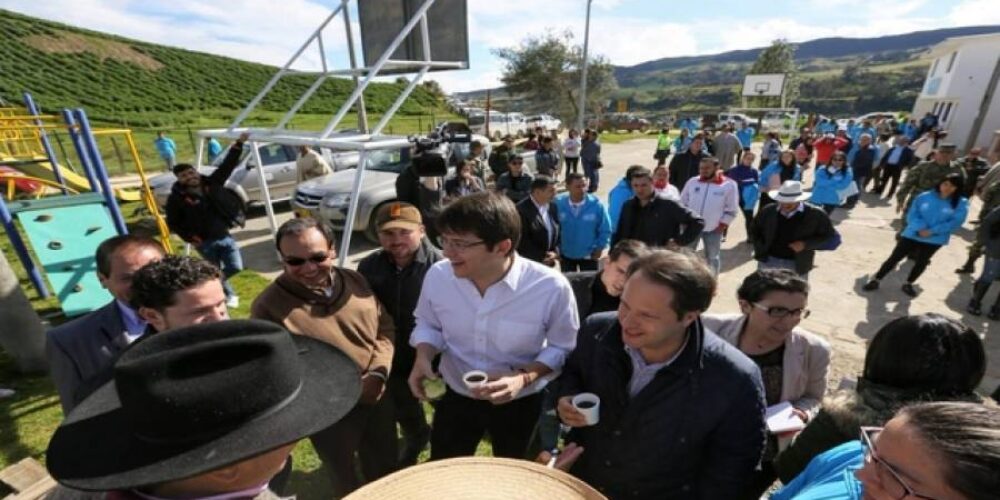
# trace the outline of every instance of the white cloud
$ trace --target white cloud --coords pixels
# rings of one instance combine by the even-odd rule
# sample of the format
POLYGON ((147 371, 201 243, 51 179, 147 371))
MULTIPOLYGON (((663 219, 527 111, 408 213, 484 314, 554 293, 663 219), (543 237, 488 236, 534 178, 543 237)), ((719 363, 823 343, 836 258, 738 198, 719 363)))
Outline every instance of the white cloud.
POLYGON ((947 17, 951 24, 956 26, 969 25, 981 25, 1000 24, 1000 6, 996 0, 968 0, 953 7, 947 17))

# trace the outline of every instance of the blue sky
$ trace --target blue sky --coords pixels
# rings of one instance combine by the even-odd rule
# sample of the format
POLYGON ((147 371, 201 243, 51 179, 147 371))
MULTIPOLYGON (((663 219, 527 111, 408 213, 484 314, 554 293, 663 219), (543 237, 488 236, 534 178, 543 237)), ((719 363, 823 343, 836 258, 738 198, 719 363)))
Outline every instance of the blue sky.
MULTIPOLYGON (((865 37, 957 26, 1000 24, 1000 0, 775 0, 759 2, 711 0, 691 1, 657 0, 594 0, 591 27, 591 52, 608 57, 614 64, 629 65, 664 57, 706 54, 759 47, 780 36, 796 42, 831 36, 865 37)), ((181 0, 161 1, 123 0, 0 0, 0 8, 132 38, 282 66, 339 0, 248 0, 226 1, 181 0)), ((502 65, 490 50, 517 44, 527 36, 542 34, 548 30, 571 31, 582 44, 586 0, 469 0, 471 70, 433 73, 432 77, 451 92, 498 86, 502 65)), ((323 32, 330 68, 348 67, 342 20, 338 20, 323 32)), ((295 67, 299 69, 316 69, 321 65, 317 50, 309 49, 295 67)))

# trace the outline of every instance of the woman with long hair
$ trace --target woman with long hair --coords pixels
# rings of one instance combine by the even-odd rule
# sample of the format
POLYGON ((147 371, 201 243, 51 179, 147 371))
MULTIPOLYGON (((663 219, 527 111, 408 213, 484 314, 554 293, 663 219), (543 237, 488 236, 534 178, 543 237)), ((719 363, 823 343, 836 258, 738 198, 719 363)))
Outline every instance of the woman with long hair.
POLYGON ((853 171, 847 164, 847 155, 837 150, 830 157, 827 165, 817 165, 811 202, 821 206, 829 216, 839 206, 843 205, 850 193, 846 190, 854 183, 853 171))
POLYGON ((913 285, 929 264, 933 255, 949 241, 950 237, 964 222, 968 212, 968 199, 962 196, 963 178, 958 172, 947 175, 934 189, 920 194, 912 202, 906 216, 906 227, 902 232, 893 251, 871 279, 863 287, 864 291, 878 290, 881 280, 888 274, 905 258, 909 256, 914 260, 914 264, 901 290, 913 298, 918 294, 913 285))
POLYGON ((797 162, 795 152, 790 149, 786 149, 781 152, 779 157, 773 161, 761 171, 759 183, 761 193, 760 200, 759 210, 772 203, 774 203, 774 199, 770 196, 770 191, 776 191, 785 182, 789 180, 801 181, 802 170, 797 162))

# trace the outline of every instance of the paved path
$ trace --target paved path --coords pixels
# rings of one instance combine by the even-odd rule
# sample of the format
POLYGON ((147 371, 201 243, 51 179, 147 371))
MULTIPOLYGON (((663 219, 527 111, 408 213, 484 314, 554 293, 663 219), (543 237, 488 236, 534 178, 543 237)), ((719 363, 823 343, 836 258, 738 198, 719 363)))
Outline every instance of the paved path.
MULTIPOLYGON (((930 266, 918 282, 919 296, 911 299, 899 290, 906 273, 898 270, 885 279, 880 290, 873 293, 859 290, 867 278, 889 254, 893 246, 896 216, 893 206, 870 195, 864 195, 860 204, 847 215, 842 209, 834 214, 835 223, 844 241, 835 252, 821 252, 817 258, 817 268, 810 273, 811 291, 810 302, 811 316, 802 322, 802 327, 826 337, 835 348, 830 380, 833 387, 843 377, 854 377, 860 373, 866 342, 883 325, 891 319, 906 314, 935 312, 960 319, 984 335, 990 363, 982 389, 990 393, 1000 382, 1000 323, 974 317, 964 312, 974 279, 968 275, 957 275, 952 271, 964 262, 967 244, 973 237, 972 226, 967 223, 947 246, 936 254, 930 266)), ((738 312, 735 292, 742 279, 757 268, 746 243, 742 220, 730 228, 728 240, 723 246, 722 272, 717 295, 710 312, 738 312)), ((598 194, 605 200, 608 191, 632 164, 654 165, 651 159, 655 144, 654 139, 636 139, 625 143, 604 145, 602 178, 598 194)), ((272 277, 281 272, 267 223, 262 214, 249 220, 247 228, 237 233, 247 267, 272 277)), ((348 266, 352 268, 374 248, 358 233, 352 243, 348 266)), ((287 205, 279 209, 279 223, 292 217, 287 205)), ((987 297, 987 305, 1000 290, 994 290, 987 297)), ((974 202, 973 214, 978 213, 978 202, 974 202)), ((910 264, 904 263, 901 268, 908 271, 910 264)), ((983 268, 981 260, 976 270, 983 268)))

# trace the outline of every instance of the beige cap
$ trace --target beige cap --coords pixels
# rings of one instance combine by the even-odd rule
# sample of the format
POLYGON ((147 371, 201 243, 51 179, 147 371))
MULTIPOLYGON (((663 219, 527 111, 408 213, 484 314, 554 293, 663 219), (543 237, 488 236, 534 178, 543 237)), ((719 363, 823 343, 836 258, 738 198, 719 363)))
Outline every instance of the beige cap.
POLYGON ((381 207, 376 215, 376 224, 379 230, 394 228, 415 229, 422 225, 422 218, 418 209, 409 203, 401 202, 392 202, 381 207))

